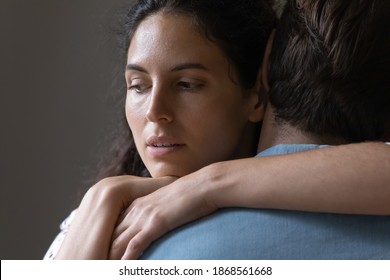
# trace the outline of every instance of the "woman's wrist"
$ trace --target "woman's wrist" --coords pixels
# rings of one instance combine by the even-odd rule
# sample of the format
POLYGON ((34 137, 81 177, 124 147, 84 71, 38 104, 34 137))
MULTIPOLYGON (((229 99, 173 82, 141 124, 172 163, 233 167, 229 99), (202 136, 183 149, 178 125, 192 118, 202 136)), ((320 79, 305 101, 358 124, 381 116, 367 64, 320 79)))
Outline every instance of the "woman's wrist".
POLYGON ((206 202, 212 207, 217 209, 232 206, 231 195, 234 187, 240 185, 236 181, 236 172, 231 172, 233 161, 227 162, 217 162, 205 167, 198 171, 194 173, 198 177, 199 177, 202 182, 198 184, 203 197, 206 202))

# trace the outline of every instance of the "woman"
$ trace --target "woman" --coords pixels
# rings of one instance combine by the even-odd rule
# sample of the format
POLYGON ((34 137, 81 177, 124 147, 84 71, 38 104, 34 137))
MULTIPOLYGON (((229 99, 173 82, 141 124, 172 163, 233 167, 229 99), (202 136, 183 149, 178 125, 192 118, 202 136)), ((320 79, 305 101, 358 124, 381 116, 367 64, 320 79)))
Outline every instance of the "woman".
MULTIPOLYGON (((152 188, 157 188, 156 181, 160 186, 172 180, 163 176, 181 177, 215 162, 253 156, 256 150, 257 124, 262 118, 264 106, 257 82, 257 72, 261 64, 261 58, 257 54, 263 52, 274 23, 274 16, 271 7, 267 1, 251 1, 244 5, 231 1, 148 1, 138 3, 131 12, 128 25, 127 58, 125 75, 127 84, 126 109, 126 117, 136 147, 128 147, 134 153, 126 152, 126 156, 135 155, 136 150, 153 178, 149 180, 124 177, 106 179, 94 186, 86 195, 81 204, 71 228, 57 257, 107 258, 111 235, 119 214, 123 210, 121 205, 110 198, 106 202, 105 191, 121 188, 124 182, 130 182, 145 195, 145 183, 152 188), (232 38, 231 28, 227 28, 227 22, 231 18, 238 18, 252 10, 254 19, 243 20, 249 28, 244 32, 235 32, 236 38, 232 38), (242 46, 238 50, 232 45, 226 43, 227 38, 238 42, 247 49, 243 57, 242 46), (221 25, 216 18, 217 12, 219 17, 224 18, 224 29, 220 30, 221 25), (220 34, 208 39, 207 34, 214 24, 212 34, 220 34), (85 239, 83 247, 75 245, 74 241, 85 239), (92 254, 82 255, 86 248, 91 248, 92 254), (149 10, 149 16, 142 17, 143 9, 149 10), (103 249, 96 253, 97 242, 103 249), (88 238, 92 232, 96 239, 88 238), (138 13, 141 19, 131 16, 138 13), (80 255, 78 249, 84 250, 80 255)), ((133 162, 133 158, 126 161, 133 162)))
MULTIPOLYGON (((215 162, 252 156, 255 149, 255 129, 251 122, 261 121, 263 111, 262 87, 256 83, 261 61, 259 54, 264 52, 266 40, 273 26, 273 17, 267 1, 249 1, 244 4, 231 1, 145 1, 135 6, 134 12, 144 4, 148 12, 137 18, 130 18, 135 15, 130 13, 128 58, 126 76, 128 91, 126 106, 127 119, 140 155, 154 179, 143 179, 126 176, 105 179, 93 187, 85 196, 57 258, 107 258, 113 230, 122 211, 136 198, 146 196, 135 202, 128 211, 136 222, 138 217, 142 227, 132 229, 123 240, 131 239, 126 257, 136 257, 153 239, 176 226, 214 211, 220 206, 207 202, 207 199, 189 200, 186 192, 202 192, 209 186, 210 181, 201 188, 189 188, 191 184, 196 186, 203 180, 214 180, 229 177, 215 175, 220 164, 213 165, 181 179, 149 196, 145 195, 173 181, 171 176, 180 177, 215 162), (158 218, 160 208, 151 206, 159 202, 158 197, 168 201, 171 196, 176 204, 191 202, 187 209, 197 209, 197 213, 189 210, 178 214, 175 207, 165 207, 164 217, 169 217, 173 223, 158 218), (205 121, 200 121, 198 115, 211 116, 205 121), (237 34, 241 37, 217 36, 222 34, 237 34), (257 28, 246 29, 246 25, 257 28), (242 48, 236 48, 240 41, 242 48), (212 173, 211 177, 201 176, 212 173), (232 55, 236 50, 237 58, 232 55), (257 37, 252 34, 263 34, 257 37), (149 218, 145 222, 144 215, 149 218)), ((129 171, 136 153, 131 146, 115 166, 119 172, 107 173, 108 177, 125 174, 141 174, 129 171)), ((256 182, 260 176, 271 183, 286 184, 286 180, 276 180, 266 175, 276 165, 291 162, 289 156, 273 164, 272 159, 263 164, 264 174, 253 174, 256 182)), ((309 209, 299 198, 297 203, 286 207, 294 209, 332 211, 367 211, 364 207, 357 209, 334 209, 328 204, 320 205, 319 209, 309 209)), ((259 167, 259 162, 251 160, 222 163, 225 167, 229 166, 234 169, 231 179, 241 172, 236 167, 246 166, 249 161, 259 167)), ((381 159, 376 157, 383 151, 389 153, 387 147, 371 144, 372 154, 367 157, 380 163, 381 159)), ((355 147, 343 147, 341 157, 355 156, 355 147)), ((311 156, 295 155, 291 159, 295 164, 311 156)), ((288 173, 298 184, 302 171, 298 170, 294 174, 288 173)), ((339 174, 342 183, 346 186, 351 183, 345 175, 339 174)), ((252 201, 233 202, 247 206, 259 206, 252 201)), ((118 228, 114 236, 120 236, 124 226, 118 228)), ((316 187, 321 184, 321 179, 313 178, 316 187)), ((311 157, 324 157, 323 153, 313 153, 311 157)), ((334 152, 325 152, 325 156, 334 157, 334 152)), ((120 239, 114 243, 113 248, 123 243, 120 239)), ((285 207, 271 203, 265 207, 285 207)), ((355 170, 350 161, 347 170, 355 170)), ((241 178, 240 184, 245 185, 246 181, 241 178)), ((218 194, 218 188, 214 188, 214 194, 218 194)), ((235 199, 226 195, 227 200, 235 199)), ((332 165, 331 157, 328 162, 332 165)), ((143 170, 137 166, 136 170, 143 170)))

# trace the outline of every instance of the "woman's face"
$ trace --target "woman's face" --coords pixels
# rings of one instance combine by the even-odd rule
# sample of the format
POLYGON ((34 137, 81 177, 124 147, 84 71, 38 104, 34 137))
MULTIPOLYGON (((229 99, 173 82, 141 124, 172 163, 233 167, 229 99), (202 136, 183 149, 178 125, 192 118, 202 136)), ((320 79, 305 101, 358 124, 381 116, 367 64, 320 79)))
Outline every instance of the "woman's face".
POLYGON ((245 93, 238 83, 234 69, 218 46, 203 36, 186 16, 156 14, 145 19, 136 30, 129 47, 126 71, 127 94, 126 101, 126 116, 140 156, 153 177, 170 175, 175 176, 183 176, 214 162, 249 156, 243 152, 249 149, 243 144, 253 104, 254 94, 245 93))

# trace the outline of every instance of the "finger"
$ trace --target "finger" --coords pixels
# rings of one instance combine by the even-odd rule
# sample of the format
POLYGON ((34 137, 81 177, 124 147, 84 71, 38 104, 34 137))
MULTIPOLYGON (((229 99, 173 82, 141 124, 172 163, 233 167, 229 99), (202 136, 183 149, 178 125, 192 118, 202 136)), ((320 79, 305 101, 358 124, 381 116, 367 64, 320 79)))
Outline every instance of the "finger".
POLYGON ((159 216, 153 216, 150 220, 148 224, 131 239, 127 247, 125 252, 122 257, 122 259, 130 259, 128 260, 137 259, 143 252, 143 251, 147 249, 151 243, 163 235, 168 232, 168 228, 162 223, 162 219, 159 218, 159 216))
POLYGON ((121 224, 123 221, 132 210, 133 208, 134 210, 134 202, 131 204, 121 212, 119 216, 117 221, 117 225, 121 224))
POLYGON ((124 231, 119 235, 115 238, 112 241, 108 257, 109 259, 118 260, 119 260, 126 250, 127 247, 130 241, 138 234, 139 230, 136 230, 132 228, 128 228, 128 229, 124 231))
POLYGON ((148 248, 151 243, 155 238, 152 237, 145 233, 140 232, 135 236, 132 239, 129 243, 121 259, 124 260, 134 260, 140 257, 141 254, 148 248))
POLYGON ((115 228, 114 229, 112 236, 112 240, 116 239, 119 235, 120 235, 127 229, 132 225, 126 223, 125 219, 124 218, 120 220, 122 221, 118 221, 115 228))
POLYGON ((131 206, 121 213, 121 214, 118 219, 117 224, 113 232, 112 239, 113 240, 114 240, 125 231, 129 228, 136 223, 135 221, 139 220, 139 214, 133 212, 137 209, 131 206), (127 222, 129 221, 133 221, 131 223, 127 222))

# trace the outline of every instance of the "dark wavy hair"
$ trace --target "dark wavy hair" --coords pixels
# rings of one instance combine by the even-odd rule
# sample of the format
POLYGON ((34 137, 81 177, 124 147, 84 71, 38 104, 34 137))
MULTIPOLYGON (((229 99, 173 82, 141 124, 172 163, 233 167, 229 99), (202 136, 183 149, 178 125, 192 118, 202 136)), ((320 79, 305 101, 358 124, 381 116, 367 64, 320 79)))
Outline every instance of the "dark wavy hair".
POLYGON ((269 99, 275 110, 278 121, 291 124, 305 131, 327 137, 337 137, 349 142, 358 142, 370 140, 379 140, 385 138, 390 129, 390 0, 289 0, 277 27, 270 63, 270 87, 269 99))
MULTIPOLYGON (((141 22, 149 16, 158 13, 179 13, 190 17, 195 24, 206 37, 217 44, 224 52, 238 74, 239 83, 245 88, 250 88, 255 85, 258 72, 262 62, 263 55, 268 38, 275 25, 276 20, 273 8, 273 0, 247 0, 243 1, 231 0, 140 0, 135 2, 127 13, 121 24, 120 41, 123 61, 127 62, 127 52, 134 33, 141 22)), ((125 175, 150 176, 141 159, 136 149, 132 134, 126 122, 124 111, 121 107, 123 115, 117 129, 114 143, 110 145, 109 155, 101 167, 98 179, 111 176, 125 175)), ((123 93, 119 104, 124 108, 125 104, 125 96, 123 93)), ((124 73, 125 63, 121 66, 124 73)))

